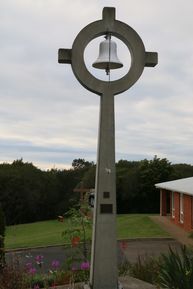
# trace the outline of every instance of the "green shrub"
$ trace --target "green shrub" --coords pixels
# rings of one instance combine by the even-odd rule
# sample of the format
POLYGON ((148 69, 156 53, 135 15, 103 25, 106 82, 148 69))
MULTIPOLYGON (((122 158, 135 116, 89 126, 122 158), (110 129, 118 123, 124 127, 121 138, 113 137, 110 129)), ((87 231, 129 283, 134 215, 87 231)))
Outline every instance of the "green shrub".
POLYGON ((128 261, 124 260, 121 264, 119 264, 118 268, 118 272, 119 276, 125 276, 129 274, 130 267, 131 265, 128 261))
POLYGON ((130 276, 153 284, 158 284, 158 279, 160 262, 159 259, 156 259, 152 257, 144 256, 145 257, 138 256, 137 261, 136 263, 132 264, 130 262, 128 270, 130 276))
POLYGON ((5 266, 1 269, 0 280, 0 289, 24 289, 29 288, 26 286, 26 282, 25 280, 23 271, 18 268, 17 268, 14 266, 5 266))
POLYGON ((193 287, 193 251, 185 246, 182 246, 180 252, 175 251, 177 250, 172 250, 172 248, 169 248, 169 253, 168 255, 164 254, 162 254, 162 261, 160 265, 160 272, 159 281, 160 285, 164 288, 173 289, 192 289, 193 287))
POLYGON ((193 232, 192 230, 189 234, 189 238, 193 238, 193 232))
POLYGON ((5 219, 4 214, 0 203, 0 268, 2 268, 4 266, 5 262, 5 257, 4 246, 5 230, 5 219))
MULTIPOLYGON (((91 231, 92 223, 90 216, 90 210, 91 209, 86 206, 79 206, 71 208, 67 213, 65 213, 67 225, 65 230, 63 231, 62 236, 68 236, 72 247, 82 248, 81 249, 82 260, 86 261, 90 259, 89 248, 88 249, 91 240, 90 239, 90 234, 89 232, 91 231), (81 244, 82 242, 82 246, 77 246, 81 244)), ((72 256, 72 263, 75 256, 72 256)))

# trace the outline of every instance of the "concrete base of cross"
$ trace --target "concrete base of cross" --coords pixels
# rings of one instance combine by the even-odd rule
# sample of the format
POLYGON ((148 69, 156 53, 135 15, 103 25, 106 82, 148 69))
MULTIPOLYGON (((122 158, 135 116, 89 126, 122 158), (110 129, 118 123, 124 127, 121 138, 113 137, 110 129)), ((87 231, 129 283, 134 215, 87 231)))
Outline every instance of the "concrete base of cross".
MULTIPOLYGON (((120 277, 119 280, 120 283, 122 288, 125 289, 156 289, 158 288, 146 282, 142 281, 138 279, 127 276, 125 277, 120 277)), ((89 285, 88 284, 80 283, 76 283, 74 284, 70 284, 66 285, 56 286, 56 289, 91 289, 89 285)))
MULTIPOLYGON (((119 287, 118 289, 150 289, 156 289, 157 287, 153 285, 148 283, 132 277, 128 276, 124 277, 120 277, 119 280, 119 287)), ((85 289, 92 289, 88 284, 84 284, 83 287, 85 289)), ((113 287, 112 289, 114 289, 113 287)))

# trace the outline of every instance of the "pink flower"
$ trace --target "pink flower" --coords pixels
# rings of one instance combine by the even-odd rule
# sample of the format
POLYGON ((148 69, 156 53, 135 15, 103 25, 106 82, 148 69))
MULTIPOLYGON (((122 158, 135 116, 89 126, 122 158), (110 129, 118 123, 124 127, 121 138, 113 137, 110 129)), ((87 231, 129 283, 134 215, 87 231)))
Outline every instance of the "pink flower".
POLYGON ((80 266, 81 268, 81 270, 89 270, 90 266, 90 264, 87 260, 86 262, 82 262, 80 266))
POLYGON ((77 265, 72 265, 71 270, 73 271, 77 271, 78 269, 77 265))
POLYGON ((32 275, 34 275, 36 272, 36 268, 31 267, 31 269, 30 267, 28 272, 32 275))
POLYGON ((35 258, 36 263, 42 263, 43 260, 43 256, 41 255, 37 255, 35 258))
POLYGON ((39 289, 40 288, 38 284, 34 285, 33 289, 39 289))
POLYGON ((32 263, 31 262, 27 262, 29 263, 26 263, 26 267, 28 270, 32 267, 32 263))
POLYGON ((51 264, 52 268, 56 269, 60 266, 60 262, 57 260, 53 260, 51 264))
POLYGON ((41 267, 43 263, 43 256, 42 255, 38 255, 35 257, 35 261, 38 266, 39 264, 39 267, 41 267))

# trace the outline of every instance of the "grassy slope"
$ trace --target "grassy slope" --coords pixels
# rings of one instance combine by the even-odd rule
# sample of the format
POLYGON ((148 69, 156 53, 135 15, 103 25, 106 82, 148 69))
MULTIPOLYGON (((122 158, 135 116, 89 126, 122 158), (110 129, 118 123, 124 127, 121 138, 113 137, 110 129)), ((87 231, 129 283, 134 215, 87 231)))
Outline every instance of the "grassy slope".
POLYGON ((169 237, 168 233, 164 231, 156 224, 150 219, 148 215, 140 214, 131 214, 127 215, 119 215, 118 218, 117 226, 118 234, 118 239, 143 238, 169 237))
POLYGON ((59 222, 55 220, 50 220, 52 221, 45 221, 33 223, 11 226, 7 227, 6 232, 5 245, 6 249, 11 248, 33 247, 37 246, 57 244, 61 244, 63 242, 62 233, 63 229, 64 231, 64 223, 59 222))
MULTIPOLYGON (((62 223, 55 220, 46 221, 28 224, 25 224, 7 227, 6 231, 6 235, 5 242, 6 249, 28 247, 44 246, 49 245, 63 244, 68 241, 67 236, 62 237, 62 232, 66 229, 67 223, 62 223)), ((133 214, 129 215, 118 215, 117 221, 118 233, 118 239, 136 238, 153 237, 166 237, 169 235, 165 232, 146 215, 140 215, 133 214)))

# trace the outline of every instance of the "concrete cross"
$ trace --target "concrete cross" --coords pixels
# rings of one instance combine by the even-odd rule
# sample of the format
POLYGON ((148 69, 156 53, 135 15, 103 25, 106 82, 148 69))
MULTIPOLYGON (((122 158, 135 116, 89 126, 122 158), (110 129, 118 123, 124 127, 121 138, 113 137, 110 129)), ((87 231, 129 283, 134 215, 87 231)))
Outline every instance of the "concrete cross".
POLYGON ((100 95, 100 118, 98 144, 97 166, 95 188, 95 201, 91 259, 90 286, 93 289, 114 289, 118 288, 117 251, 116 220, 116 185, 115 162, 115 133, 114 110, 114 95, 118 94, 128 89, 136 82, 143 72, 144 67, 154 67, 158 62, 158 56, 156 52, 146 52, 143 42, 137 33, 128 25, 115 19, 115 8, 104 7, 103 12, 102 19, 91 23, 81 30, 74 41, 72 49, 59 49, 58 54, 58 62, 71 64, 74 74, 79 82, 87 89, 99 95, 100 95), (130 51, 131 57, 131 66, 127 74, 120 79, 108 82, 97 79, 87 70, 84 60, 84 51, 89 42, 98 37, 109 33, 123 41, 130 51))

